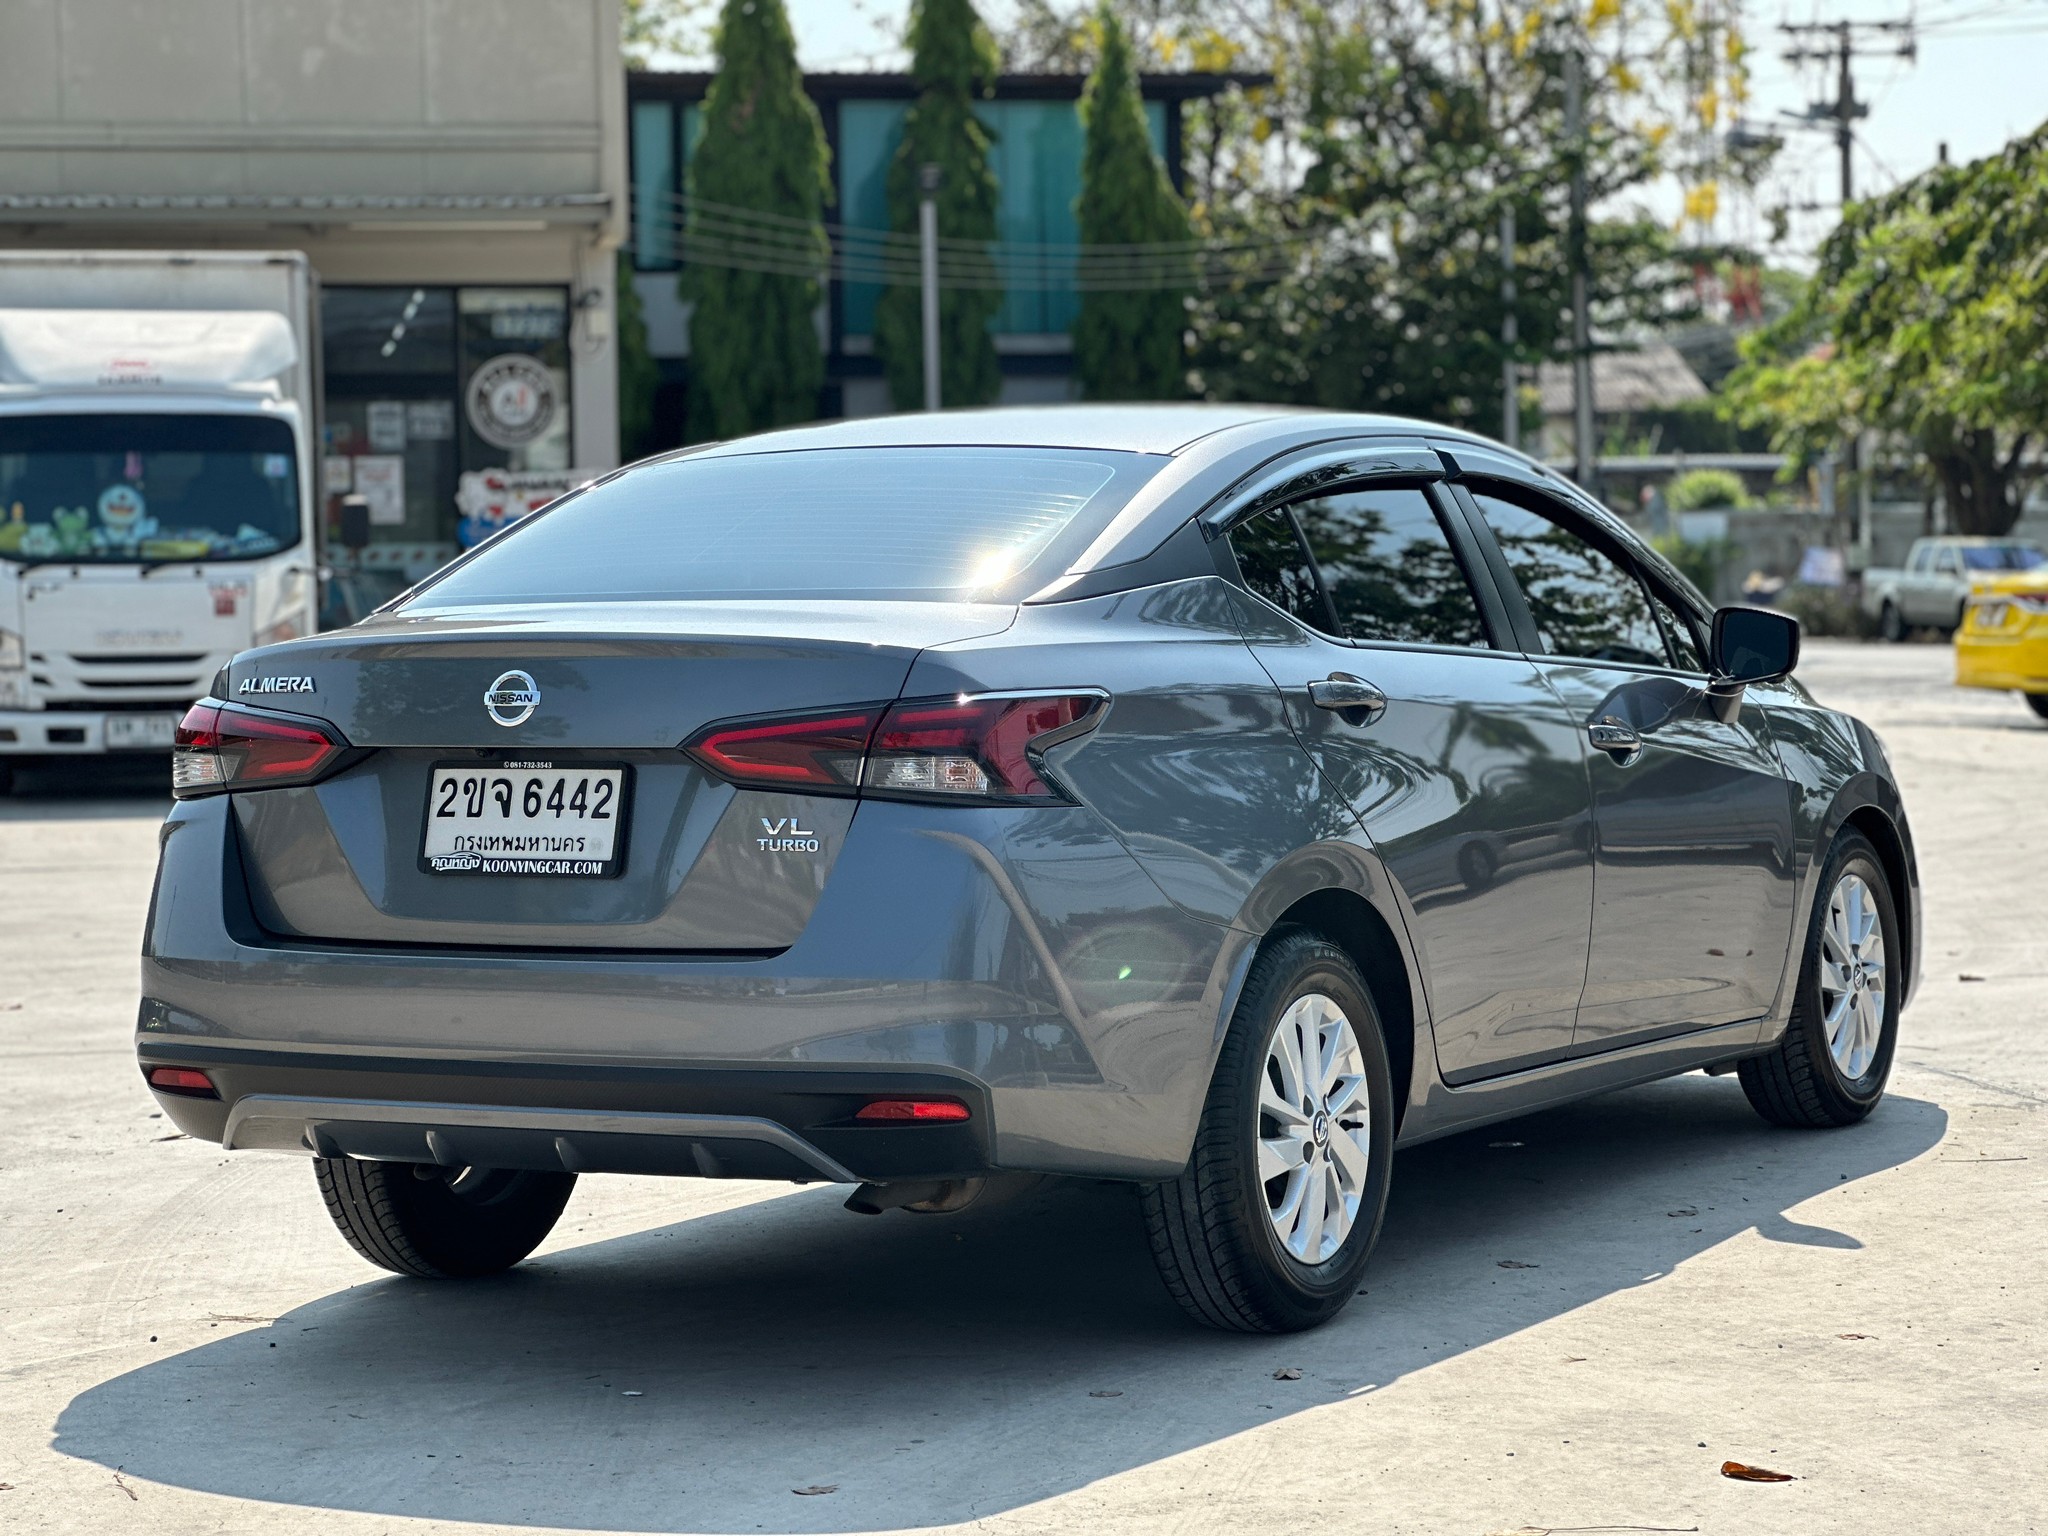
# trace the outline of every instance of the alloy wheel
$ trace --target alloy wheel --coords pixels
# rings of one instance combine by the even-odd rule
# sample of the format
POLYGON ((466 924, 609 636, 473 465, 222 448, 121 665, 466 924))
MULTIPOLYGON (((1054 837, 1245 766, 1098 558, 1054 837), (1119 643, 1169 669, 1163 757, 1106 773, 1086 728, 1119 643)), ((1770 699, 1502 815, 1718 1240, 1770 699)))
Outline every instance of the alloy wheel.
POLYGON ((1868 1073, 1877 1052, 1885 1016, 1886 953, 1878 906, 1868 885, 1860 875, 1848 872, 1839 879, 1831 895, 1821 937, 1820 978, 1823 1022, 1831 1055, 1844 1080, 1853 1082, 1868 1073))
POLYGON ((1312 992, 1294 1001, 1282 1014, 1269 1040, 1260 1085, 1257 1131, 1258 1176, 1265 1193, 1269 1218, 1283 1249, 1299 1262, 1312 1265, 1328 1261, 1343 1245, 1358 1217, 1370 1167, 1370 1116, 1363 1055, 1353 1025, 1340 1005, 1328 995, 1312 992))

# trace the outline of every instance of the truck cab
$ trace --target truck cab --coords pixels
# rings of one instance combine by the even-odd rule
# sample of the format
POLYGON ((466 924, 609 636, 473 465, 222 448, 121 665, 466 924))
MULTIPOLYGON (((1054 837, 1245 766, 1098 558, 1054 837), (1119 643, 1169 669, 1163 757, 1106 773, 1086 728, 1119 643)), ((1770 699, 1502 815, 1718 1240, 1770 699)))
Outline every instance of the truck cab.
POLYGON ((0 788, 23 759, 132 751, 168 752, 179 717, 237 651, 313 632, 319 587, 314 546, 312 412, 304 389, 304 305, 284 302, 242 310, 0 308, 0 788))
POLYGON ((2006 572, 2025 571, 2048 564, 2048 553, 2030 541, 1966 536, 1934 536, 1915 540, 1903 568, 1873 568, 1864 574, 1864 604, 1887 640, 1902 641, 1916 628, 1932 627, 1948 633, 1957 628, 1974 581, 2006 572))

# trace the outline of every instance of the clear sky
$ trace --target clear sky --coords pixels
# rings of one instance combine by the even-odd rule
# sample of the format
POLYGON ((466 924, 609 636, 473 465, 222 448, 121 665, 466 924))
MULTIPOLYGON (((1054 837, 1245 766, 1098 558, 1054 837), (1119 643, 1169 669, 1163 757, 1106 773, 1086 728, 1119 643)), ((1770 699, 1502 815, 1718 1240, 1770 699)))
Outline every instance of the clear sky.
MULTIPOLYGON (((1858 126, 1855 173, 1858 190, 1882 190, 1934 163, 1943 142, 1954 159, 1978 158, 2048 118, 2048 0, 1921 0, 1915 5, 1874 0, 1747 0, 1744 10, 1753 53, 1752 123, 1759 127, 1781 127, 1779 115, 1834 96, 1833 66, 1788 65, 1779 54, 1791 40, 1777 30, 1781 22, 1914 18, 1918 54, 1913 61, 1876 52, 1856 60, 1856 91, 1872 110, 1858 126)), ((898 42, 909 0, 786 0, 807 69, 899 68, 903 61, 898 42)), ((1763 202, 1824 203, 1828 208, 1795 216, 1793 249, 1808 249, 1832 224, 1838 177, 1836 148, 1831 133, 1792 128, 1763 202)), ((1735 207, 1723 235, 1740 240, 1760 239, 1763 231, 1747 209, 1735 207)), ((1009 8, 1004 0, 984 0, 983 14, 999 25, 1009 8)), ((1886 36, 1868 34, 1873 50, 1891 46, 1886 36)))

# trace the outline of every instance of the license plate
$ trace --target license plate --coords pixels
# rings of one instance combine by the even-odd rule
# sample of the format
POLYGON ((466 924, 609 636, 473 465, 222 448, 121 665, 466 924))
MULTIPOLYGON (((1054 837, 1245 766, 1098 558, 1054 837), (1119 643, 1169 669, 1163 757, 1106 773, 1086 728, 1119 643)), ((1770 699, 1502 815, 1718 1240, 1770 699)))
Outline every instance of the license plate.
POLYGON ((108 749, 171 748, 174 744, 175 732, 180 717, 175 714, 156 714, 110 715, 105 721, 105 744, 108 749))
POLYGON ((618 873, 621 861, 628 775, 625 766, 580 766, 564 768, 545 762, 515 762, 491 765, 435 765, 432 770, 421 858, 422 868, 437 874, 604 877, 618 873))

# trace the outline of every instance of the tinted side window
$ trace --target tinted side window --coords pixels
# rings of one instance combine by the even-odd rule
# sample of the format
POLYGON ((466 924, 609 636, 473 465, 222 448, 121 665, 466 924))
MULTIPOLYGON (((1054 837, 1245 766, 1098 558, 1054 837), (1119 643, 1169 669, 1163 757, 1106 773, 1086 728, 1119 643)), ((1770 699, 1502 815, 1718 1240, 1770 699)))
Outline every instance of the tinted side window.
POLYGON ((1572 532, 1536 511, 1489 496, 1474 496, 1527 600, 1546 652, 1559 656, 1663 666, 1671 665, 1647 593, 1634 575, 1572 532))
POLYGON ((1330 622, 1315 575, 1297 536, 1292 519, 1284 508, 1276 508, 1249 519, 1230 531, 1229 540, 1243 578, 1249 589, 1310 627, 1329 630, 1330 622))
POLYGON ((1704 649, 1696 626, 1688 617, 1653 594, 1652 600, 1660 617, 1664 622, 1668 638, 1676 657, 1676 665, 1682 670, 1703 673, 1708 671, 1704 649))
POLYGON ((1425 493, 1416 488, 1342 491, 1297 503, 1294 508, 1344 634, 1351 639, 1470 647, 1488 644, 1479 608, 1460 563, 1425 493))

